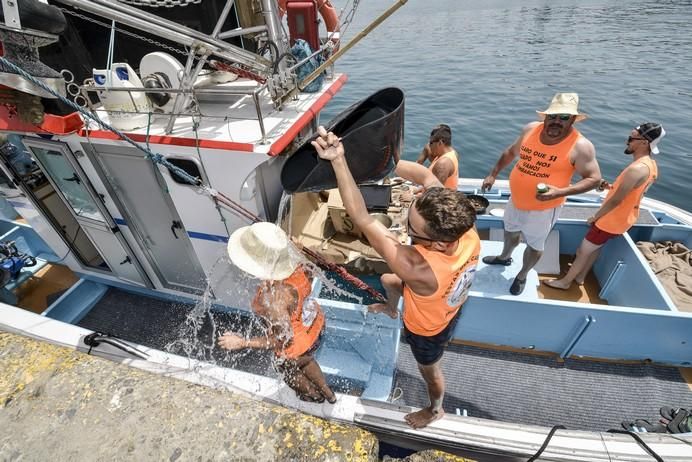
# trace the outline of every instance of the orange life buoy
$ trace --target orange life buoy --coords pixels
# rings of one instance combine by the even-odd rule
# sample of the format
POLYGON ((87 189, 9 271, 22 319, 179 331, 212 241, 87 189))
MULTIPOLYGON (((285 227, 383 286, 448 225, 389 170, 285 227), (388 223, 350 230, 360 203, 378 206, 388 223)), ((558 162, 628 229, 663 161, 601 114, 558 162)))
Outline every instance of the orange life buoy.
POLYGON ((339 32, 340 28, 339 19, 336 10, 329 0, 321 0, 323 1, 318 0, 317 3, 320 14, 325 22, 326 28, 328 32, 339 32))
MULTIPOLYGON (((320 14, 325 23, 326 28, 328 32, 339 32, 340 28, 339 19, 336 10, 329 0, 316 0, 317 7, 320 14)), ((283 17, 287 10, 287 6, 288 0, 278 0, 279 11, 280 17, 283 17)))

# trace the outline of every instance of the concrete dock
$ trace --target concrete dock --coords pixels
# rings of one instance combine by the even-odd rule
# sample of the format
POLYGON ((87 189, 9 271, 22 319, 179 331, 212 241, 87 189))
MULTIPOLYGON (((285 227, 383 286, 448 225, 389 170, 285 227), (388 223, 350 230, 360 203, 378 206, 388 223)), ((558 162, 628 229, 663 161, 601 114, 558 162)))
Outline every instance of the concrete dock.
MULTIPOLYGON (((72 350, 0 331, 0 461, 163 460, 173 462, 178 460, 221 461, 378 461, 378 440, 374 435, 358 427, 338 424, 226 391, 217 390, 146 372, 72 350)), ((460 461, 464 459, 437 451, 425 451, 405 458, 411 461, 460 461)))

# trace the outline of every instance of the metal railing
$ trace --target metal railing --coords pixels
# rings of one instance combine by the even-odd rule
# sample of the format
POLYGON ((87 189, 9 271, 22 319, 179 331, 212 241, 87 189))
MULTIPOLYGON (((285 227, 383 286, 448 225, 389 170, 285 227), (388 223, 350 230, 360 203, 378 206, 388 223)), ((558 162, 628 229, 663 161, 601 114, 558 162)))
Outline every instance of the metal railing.
MULTIPOLYGON (((159 116, 170 116, 174 121, 176 117, 183 116, 196 117, 202 119, 237 119, 229 115, 222 115, 205 114, 200 111, 200 107, 198 103, 192 105, 189 110, 174 109, 169 111, 165 111, 159 108, 152 110, 148 108, 139 110, 141 104, 137 103, 134 94, 141 93, 166 93, 175 94, 181 102, 190 96, 195 102, 199 96, 229 97, 234 96, 248 96, 252 98, 261 135, 260 143, 266 143, 267 137, 260 100, 260 94, 267 89, 265 84, 249 89, 234 89, 200 88, 190 90, 186 89, 160 88, 128 87, 130 88, 97 86, 89 83, 79 86, 80 96, 85 99, 87 107, 94 113, 100 110, 107 112, 115 112, 125 114, 149 114, 159 116), (127 92, 135 111, 121 110, 110 111, 101 104, 93 103, 89 93, 99 94, 105 92, 127 92)), ((238 119, 247 120, 247 116, 238 119)), ((165 133, 169 133, 168 126, 165 133)))

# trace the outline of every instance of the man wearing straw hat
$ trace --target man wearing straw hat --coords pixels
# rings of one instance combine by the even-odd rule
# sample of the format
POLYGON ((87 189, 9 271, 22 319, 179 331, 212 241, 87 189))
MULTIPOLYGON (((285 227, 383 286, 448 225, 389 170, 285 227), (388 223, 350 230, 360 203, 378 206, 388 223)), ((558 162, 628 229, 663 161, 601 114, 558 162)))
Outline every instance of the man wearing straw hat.
POLYGON ((325 323, 325 317, 319 305, 311 296, 311 281, 305 269, 300 265, 298 256, 294 255, 285 232, 274 223, 260 222, 237 229, 231 236, 228 245, 228 253, 233 263, 244 271, 262 280, 252 303, 252 310, 267 323, 266 336, 247 338, 228 331, 218 338, 218 346, 232 351, 247 348, 272 349, 277 357, 276 365, 284 380, 296 393, 301 400, 315 402, 336 402, 336 396, 327 384, 318 364, 312 355, 319 345, 320 335, 325 323))
POLYGON ((447 344, 452 337, 474 277, 480 251, 480 240, 475 230, 475 209, 461 192, 444 188, 429 170, 413 162, 400 161, 395 172, 403 177, 411 178, 429 188, 409 207, 408 221, 408 233, 413 245, 404 245, 381 223, 368 214, 365 203, 346 162, 343 144, 333 133, 327 133, 324 127, 318 127, 319 138, 312 142, 320 158, 330 161, 335 173, 340 194, 347 212, 354 223, 362 230, 370 244, 383 258, 394 273, 381 276, 387 295, 387 303, 370 306, 371 311, 380 312, 396 317, 399 298, 403 296, 403 313, 404 335, 427 387, 429 406, 405 416, 406 421, 412 428, 422 428, 445 415, 442 404, 445 392, 445 382, 440 362, 447 344))
POLYGON ((484 257, 483 262, 490 265, 511 265, 511 256, 522 236, 527 244, 523 257, 523 265, 509 288, 510 294, 519 295, 524 289, 528 273, 536 264, 542 255, 547 237, 557 221, 566 196, 582 193, 598 187, 601 177, 593 144, 572 125, 586 118, 586 114, 578 113, 579 96, 575 93, 556 93, 546 111, 537 111, 541 121, 530 123, 524 127, 521 134, 501 155, 491 172, 483 181, 482 190, 490 190, 497 175, 516 158, 519 158, 510 174, 509 181, 511 195, 504 212, 504 243, 501 255, 484 257), (570 181, 575 171, 583 178, 571 186, 570 181))

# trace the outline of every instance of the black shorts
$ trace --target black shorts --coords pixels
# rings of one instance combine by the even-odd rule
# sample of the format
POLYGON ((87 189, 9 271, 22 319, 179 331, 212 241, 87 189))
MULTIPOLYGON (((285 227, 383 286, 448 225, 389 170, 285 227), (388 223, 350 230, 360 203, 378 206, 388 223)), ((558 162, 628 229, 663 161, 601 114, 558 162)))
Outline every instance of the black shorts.
POLYGON ((410 346, 412 354, 418 363, 425 366, 433 364, 439 360, 442 356, 445 348, 452 337, 462 309, 459 309, 456 315, 452 318, 447 326, 440 332, 432 336, 423 336, 410 332, 404 325, 404 337, 406 341, 410 346))

